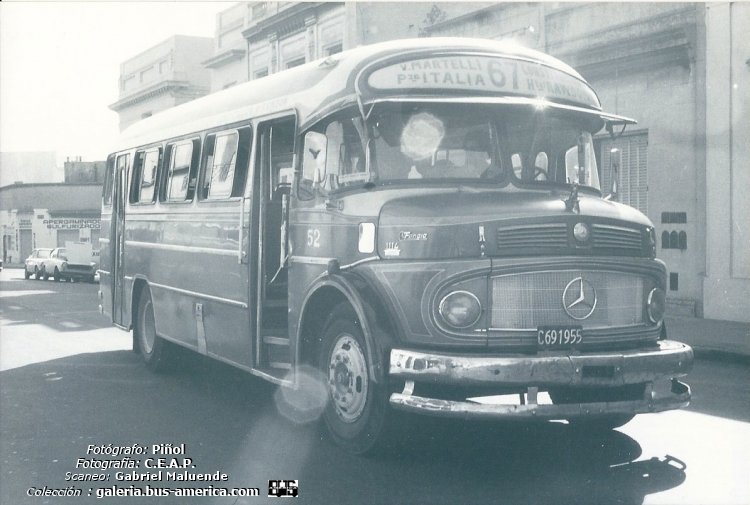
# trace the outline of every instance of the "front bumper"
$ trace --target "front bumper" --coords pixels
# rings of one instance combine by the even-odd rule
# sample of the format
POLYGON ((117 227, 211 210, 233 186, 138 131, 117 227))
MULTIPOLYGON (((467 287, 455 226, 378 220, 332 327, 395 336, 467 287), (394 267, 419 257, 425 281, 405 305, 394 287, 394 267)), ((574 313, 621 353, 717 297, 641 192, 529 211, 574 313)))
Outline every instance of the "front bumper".
POLYGON ((64 270, 60 272, 61 277, 68 278, 79 279, 84 280, 93 278, 95 274, 96 270, 92 267, 81 267, 77 266, 71 267, 70 266, 64 270))
POLYGON ((439 416, 471 418, 518 418, 559 419, 602 414, 633 414, 669 410, 687 406, 690 400, 690 387, 674 379, 685 375, 692 369, 693 352, 690 347, 679 342, 664 340, 653 348, 628 351, 557 355, 461 356, 396 349, 391 350, 389 373, 391 377, 404 380, 406 384, 403 393, 392 393, 389 404, 398 409, 439 416), (466 386, 501 386, 525 390, 524 404, 486 404, 468 400, 458 401, 418 396, 413 394, 415 383, 427 383, 466 386), (631 384, 645 384, 643 398, 624 401, 603 401, 591 403, 568 403, 541 405, 537 401, 539 391, 561 388, 597 388, 606 389, 631 384), (672 380, 667 390, 657 387, 658 382, 672 380))

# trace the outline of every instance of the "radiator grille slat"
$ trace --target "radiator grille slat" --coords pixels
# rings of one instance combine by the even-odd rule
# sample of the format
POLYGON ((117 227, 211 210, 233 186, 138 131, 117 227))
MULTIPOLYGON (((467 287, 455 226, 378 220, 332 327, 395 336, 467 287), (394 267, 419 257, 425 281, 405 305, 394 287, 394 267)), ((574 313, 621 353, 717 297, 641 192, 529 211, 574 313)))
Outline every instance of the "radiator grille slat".
POLYGON ((516 248, 540 247, 541 248, 564 248, 568 246, 568 233, 565 223, 554 223, 550 224, 535 225, 516 227, 502 227, 497 229, 497 247, 499 251, 516 248))
POLYGON ((581 325, 585 329, 622 327, 643 324, 644 279, 638 275, 613 272, 587 272, 568 270, 564 271, 520 273, 492 278, 492 296, 491 325, 493 329, 507 329, 512 330, 535 329, 539 326, 554 325, 581 325), (586 320, 576 320, 567 314, 563 306, 563 295, 566 285, 580 275, 595 288, 597 296, 596 308, 586 320))
POLYGON ((614 226, 600 225, 595 224, 593 227, 592 239, 594 248, 622 248, 631 250, 640 251, 642 247, 642 238, 639 230, 632 229, 614 226))

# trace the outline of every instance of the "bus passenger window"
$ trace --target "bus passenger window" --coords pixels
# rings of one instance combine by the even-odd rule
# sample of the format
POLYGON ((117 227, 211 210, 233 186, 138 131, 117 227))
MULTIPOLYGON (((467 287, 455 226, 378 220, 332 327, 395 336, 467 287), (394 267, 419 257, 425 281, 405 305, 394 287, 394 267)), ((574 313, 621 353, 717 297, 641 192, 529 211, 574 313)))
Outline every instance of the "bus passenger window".
POLYGON ((252 136, 252 129, 247 127, 236 130, 228 131, 210 135, 206 138, 204 160, 205 167, 200 195, 201 199, 218 199, 242 196, 244 192, 252 136))
POLYGON ((239 136, 237 132, 229 132, 231 133, 220 134, 209 140, 205 179, 206 189, 205 197, 209 199, 217 199, 231 197, 232 193, 239 140, 239 136))
POLYGON ((191 200, 195 184, 193 180, 194 176, 194 150, 194 145, 198 141, 189 141, 187 142, 171 145, 171 149, 165 196, 167 201, 182 201, 191 200))
POLYGON ((141 151, 136 154, 136 163, 132 177, 131 186, 130 203, 152 203, 154 200, 157 169, 161 153, 161 148, 145 151, 141 151))

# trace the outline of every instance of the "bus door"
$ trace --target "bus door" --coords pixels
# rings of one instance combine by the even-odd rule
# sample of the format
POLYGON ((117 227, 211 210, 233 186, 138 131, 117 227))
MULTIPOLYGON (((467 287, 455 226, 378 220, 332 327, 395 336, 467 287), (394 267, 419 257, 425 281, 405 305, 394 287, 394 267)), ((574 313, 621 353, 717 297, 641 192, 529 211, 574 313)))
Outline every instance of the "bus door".
POLYGON ((293 115, 260 123, 258 129, 254 188, 257 188, 258 216, 257 230, 259 234, 257 304, 258 340, 256 344, 256 366, 279 376, 291 367, 291 350, 288 331, 287 265, 288 261, 287 220, 291 186, 294 172, 293 159, 296 120, 293 115))
POLYGON ((112 312, 113 322, 119 325, 123 324, 124 285, 123 284, 125 228, 125 206, 127 190, 128 169, 130 158, 130 154, 124 154, 117 157, 114 176, 114 193, 112 199, 112 210, 110 240, 110 244, 112 300, 112 312))

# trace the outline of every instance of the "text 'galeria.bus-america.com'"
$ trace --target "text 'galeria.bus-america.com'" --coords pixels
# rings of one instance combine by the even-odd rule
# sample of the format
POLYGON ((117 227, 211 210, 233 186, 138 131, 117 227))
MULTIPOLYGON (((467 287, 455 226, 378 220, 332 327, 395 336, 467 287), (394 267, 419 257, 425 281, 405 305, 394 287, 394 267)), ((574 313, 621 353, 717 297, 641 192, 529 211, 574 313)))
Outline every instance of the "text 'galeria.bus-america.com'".
POLYGON ((461 418, 567 420, 573 427, 610 429, 628 422, 634 415, 684 407, 690 400, 690 388, 678 380, 692 368, 692 349, 668 338, 664 321, 666 268, 655 256, 654 226, 640 211, 616 202, 616 188, 601 188, 593 135, 604 130, 615 136, 634 120, 604 112, 595 92, 575 70, 550 56, 503 42, 436 38, 397 41, 358 48, 210 95, 143 120, 125 131, 115 152, 109 157, 102 209, 100 306, 116 326, 133 331, 135 348, 152 370, 167 365, 176 346, 189 348, 301 393, 315 396, 332 439, 353 453, 365 453, 392 437, 394 410, 461 418))

